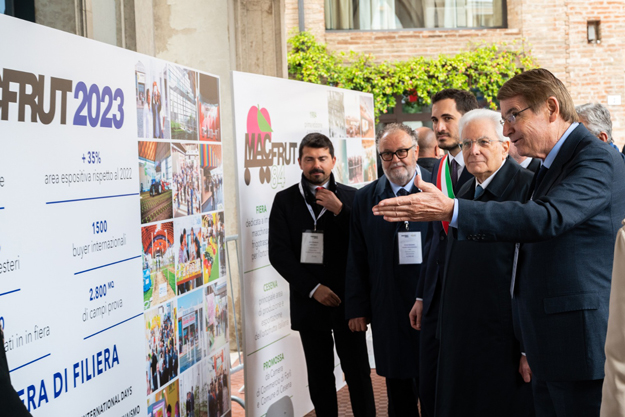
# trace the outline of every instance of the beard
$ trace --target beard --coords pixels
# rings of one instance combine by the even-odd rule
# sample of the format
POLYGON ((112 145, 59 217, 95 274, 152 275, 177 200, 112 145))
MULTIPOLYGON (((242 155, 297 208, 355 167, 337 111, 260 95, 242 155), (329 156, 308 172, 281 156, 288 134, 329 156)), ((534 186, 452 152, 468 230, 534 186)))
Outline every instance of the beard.
POLYGON ((384 173, 389 180, 393 183, 397 185, 402 186, 406 185, 412 178, 414 174, 416 169, 416 165, 411 167, 401 162, 396 162, 398 163, 394 163, 387 168, 383 166, 384 173))
POLYGON ((452 150, 458 147, 459 145, 459 138, 457 137, 453 137, 448 133, 444 133, 446 134, 437 135, 437 139, 439 148, 447 151, 452 150), (445 143, 441 143, 439 139, 440 138, 445 138, 446 142, 445 143))
POLYGON ((307 176, 306 174, 306 178, 311 184, 316 185, 321 185, 325 183, 328 179, 330 174, 326 175, 326 174, 323 170, 319 169, 312 169, 314 170, 309 171, 307 176), (322 174, 321 176, 315 176, 313 175, 317 173, 322 174))

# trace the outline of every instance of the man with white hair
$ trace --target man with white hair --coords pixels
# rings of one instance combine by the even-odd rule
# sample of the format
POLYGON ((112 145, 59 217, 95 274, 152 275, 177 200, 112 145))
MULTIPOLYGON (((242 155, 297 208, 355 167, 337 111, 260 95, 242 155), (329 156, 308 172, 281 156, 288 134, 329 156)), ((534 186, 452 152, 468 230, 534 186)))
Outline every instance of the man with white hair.
MULTIPOLYGON (((513 327, 510 283, 515 247, 514 243, 458 241, 456 229, 450 228, 441 298, 440 327, 440 347, 436 393, 436 417, 471 416, 533 416, 531 385, 525 382, 519 373, 519 365, 522 357, 520 344, 516 339, 513 327)), ((466 113, 459 121, 460 144, 467 170, 476 178, 466 183, 458 192, 457 198, 484 201, 525 201, 534 174, 524 169, 508 155, 510 141, 503 134, 500 114, 491 110, 477 109, 466 113)))

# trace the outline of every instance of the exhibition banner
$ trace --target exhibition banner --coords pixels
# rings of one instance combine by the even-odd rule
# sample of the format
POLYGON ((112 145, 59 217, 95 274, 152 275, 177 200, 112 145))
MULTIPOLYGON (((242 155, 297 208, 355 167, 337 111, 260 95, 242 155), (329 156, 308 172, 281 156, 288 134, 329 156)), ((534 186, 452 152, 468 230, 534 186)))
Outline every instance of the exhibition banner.
POLYGON ((0 15, 0 37, 11 40, 0 45, 0 292, 0 318, 12 384, 28 410, 35 416, 199 416, 220 417, 231 413, 229 377, 228 297, 226 283, 223 173, 220 119, 219 78, 185 67, 41 26, 0 15))
MULTIPOLYGON (((289 285, 268 262, 268 238, 269 216, 276 193, 299 182, 301 178, 301 170, 298 163, 298 147, 301 140, 307 133, 320 132, 332 139, 337 160, 334 170, 336 181, 359 187, 377 178, 376 155, 374 141, 375 129, 373 95, 364 93, 257 75, 235 72, 233 76, 234 105, 242 266, 244 319, 246 410, 247 417, 301 416, 312 410, 308 389, 303 351, 298 333, 290 329, 289 300, 289 285)), ((342 370, 336 366, 337 389, 344 385, 342 370)))

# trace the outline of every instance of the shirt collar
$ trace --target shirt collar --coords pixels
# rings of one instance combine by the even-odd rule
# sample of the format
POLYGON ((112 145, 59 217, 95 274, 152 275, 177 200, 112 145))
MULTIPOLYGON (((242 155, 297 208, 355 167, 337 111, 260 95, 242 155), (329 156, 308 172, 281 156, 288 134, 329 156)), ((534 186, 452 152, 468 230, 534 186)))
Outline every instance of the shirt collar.
POLYGON ((452 159, 456 161, 460 168, 464 168, 465 166, 465 164, 463 154, 461 150, 456 156, 452 156, 451 154, 448 154, 449 158, 449 162, 451 165, 451 161, 452 159))
POLYGON ((478 178, 475 178, 476 184, 476 189, 479 184, 484 191, 487 187, 492 181, 501 168, 502 168, 506 161, 506 159, 505 158, 502 162, 502 163, 498 169, 485 180, 480 184, 477 179, 478 178))
POLYGON ((308 184, 309 188, 312 194, 315 195, 318 187, 322 187, 326 189, 328 189, 329 183, 330 183, 330 179, 329 178, 327 182, 322 185, 321 186, 312 184, 309 181, 308 184))
POLYGON ((397 192, 402 188, 406 190, 409 194, 411 192, 412 188, 412 186, 417 175, 421 176, 420 166, 416 165, 415 173, 410 181, 405 184, 407 185, 401 186, 396 184, 389 180, 389 183, 392 189, 393 193, 397 196, 397 192))
POLYGON ((529 164, 531 163, 533 158, 531 157, 527 157, 527 158, 523 160, 520 164, 523 168, 528 168, 529 164))
POLYGON ((570 126, 565 132, 552 149, 548 154, 546 158, 544 159, 543 164, 546 168, 550 168, 552 164, 560 150, 562 146, 570 134, 580 123, 574 122, 570 126))

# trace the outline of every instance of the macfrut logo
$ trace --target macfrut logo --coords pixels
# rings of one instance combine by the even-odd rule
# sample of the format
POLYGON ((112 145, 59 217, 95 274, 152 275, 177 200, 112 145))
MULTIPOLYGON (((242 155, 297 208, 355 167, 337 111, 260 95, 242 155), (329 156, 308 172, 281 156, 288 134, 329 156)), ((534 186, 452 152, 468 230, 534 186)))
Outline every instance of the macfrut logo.
POLYGON ((296 152, 298 144, 295 142, 273 142, 271 120, 268 110, 259 106, 252 106, 248 112, 247 121, 247 132, 245 135, 245 144, 244 179, 247 186, 251 181, 251 175, 250 168, 260 168, 259 173, 259 179, 261 184, 266 183, 270 183, 272 178, 271 168, 276 165, 279 166, 293 164, 296 162, 296 152))

